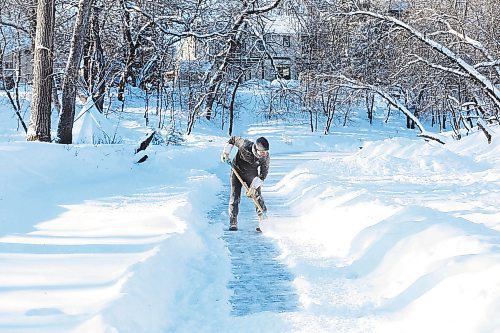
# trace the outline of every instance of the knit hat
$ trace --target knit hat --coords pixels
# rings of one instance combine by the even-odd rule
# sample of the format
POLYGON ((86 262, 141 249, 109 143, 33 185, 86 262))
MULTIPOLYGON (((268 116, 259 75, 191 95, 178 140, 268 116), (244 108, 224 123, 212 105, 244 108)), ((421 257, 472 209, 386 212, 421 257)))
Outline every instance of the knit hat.
POLYGON ((263 137, 260 137, 256 140, 255 145, 257 150, 264 151, 268 151, 269 149, 269 143, 267 139, 263 137))

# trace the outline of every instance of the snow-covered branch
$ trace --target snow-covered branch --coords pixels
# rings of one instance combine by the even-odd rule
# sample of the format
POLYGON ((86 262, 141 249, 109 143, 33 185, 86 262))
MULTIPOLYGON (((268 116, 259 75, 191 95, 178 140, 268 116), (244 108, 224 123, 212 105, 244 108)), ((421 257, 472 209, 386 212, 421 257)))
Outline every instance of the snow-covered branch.
POLYGON ((470 75, 467 73, 454 68, 447 67, 437 64, 431 62, 417 55, 413 54, 411 55, 416 58, 417 61, 422 62, 429 66, 429 67, 448 72, 461 76, 470 78, 470 75))
POLYGON ((500 108, 500 90, 484 75, 454 52, 444 45, 430 38, 425 34, 421 32, 404 22, 394 17, 368 11, 353 11, 351 12, 340 12, 329 14, 333 16, 368 16, 389 22, 407 31, 416 38, 429 46, 436 51, 443 55, 461 68, 476 82, 483 88, 499 110, 500 108))
POLYGON ((13 23, 2 21, 0 21, 0 25, 11 27, 21 31, 27 34, 27 35, 31 35, 29 31, 26 29, 20 26, 13 23))
POLYGON ((35 44, 35 50, 44 50, 49 52, 53 52, 52 51, 49 47, 39 44, 35 44))
POLYGON ((150 21, 140 30, 144 30, 149 25, 153 24, 161 31, 165 34, 168 35, 174 36, 179 38, 194 37, 199 39, 203 39, 215 37, 220 37, 225 35, 225 30, 220 30, 207 33, 202 33, 193 31, 188 28, 183 31, 178 29, 170 29, 166 27, 162 22, 167 21, 170 23, 175 23, 181 25, 185 25, 185 22, 180 18, 176 16, 164 16, 154 17, 135 4, 127 3, 127 10, 136 12, 146 17, 150 21))
POLYGON ((246 13, 248 15, 257 15, 265 13, 270 11, 277 7, 281 2, 281 0, 275 0, 274 2, 266 6, 265 6, 258 8, 253 9, 251 8, 256 1, 252 3, 252 6, 248 6, 248 10, 247 8, 246 13))
POLYGON ((406 106, 401 103, 387 92, 379 87, 372 85, 360 82, 354 79, 345 76, 340 74, 330 75, 326 77, 339 79, 349 84, 343 86, 353 89, 363 89, 372 91, 376 93, 386 100, 388 103, 396 108, 408 117, 413 121, 420 131, 419 136, 436 141, 442 144, 446 143, 437 135, 432 133, 427 132, 425 128, 418 119, 406 106))
MULTIPOLYGON (((484 64, 495 63, 495 60, 486 47, 480 42, 467 36, 464 34, 459 32, 452 28, 450 23, 448 21, 441 19, 440 22, 446 26, 448 30, 443 32, 444 33, 449 34, 458 38, 463 43, 470 45, 475 48, 481 51, 483 54, 489 61, 484 64)), ((496 72, 500 75, 500 68, 495 68, 496 72)), ((474 67, 476 68, 481 67, 485 67, 483 66, 478 66, 477 63, 474 67)), ((500 64, 500 59, 496 61, 500 64)), ((490 65, 485 65, 486 67, 490 65)))
MULTIPOLYGON (((480 42, 469 37, 459 32, 452 28, 450 23, 446 20, 440 19, 439 22, 440 22, 446 26, 448 30, 438 32, 441 33, 449 34, 458 38, 463 41, 463 42, 481 50, 485 50, 484 46, 480 42)), ((429 34, 430 37, 433 34, 429 34)))
MULTIPOLYGON (((193 31, 188 27, 185 31, 165 28, 167 27, 160 23, 166 20, 171 23, 175 23, 181 25, 185 25, 186 22, 177 16, 166 16, 154 17, 132 2, 127 2, 127 10, 134 11, 148 18, 150 22, 160 29, 163 33, 181 38, 190 37, 194 37, 198 39, 204 39, 216 37, 221 37, 227 35, 227 30, 223 29, 211 32, 204 33, 193 31)), ((265 13, 277 7, 282 0, 275 0, 273 3, 267 6, 257 8, 253 8, 253 3, 246 6, 240 17, 244 18, 265 13)), ((238 17, 237 21, 239 21, 238 17)))
POLYGON ((486 67, 499 67, 497 70, 500 70, 500 65, 500 59, 498 60, 494 60, 492 61, 479 63, 474 66, 475 68, 486 67))

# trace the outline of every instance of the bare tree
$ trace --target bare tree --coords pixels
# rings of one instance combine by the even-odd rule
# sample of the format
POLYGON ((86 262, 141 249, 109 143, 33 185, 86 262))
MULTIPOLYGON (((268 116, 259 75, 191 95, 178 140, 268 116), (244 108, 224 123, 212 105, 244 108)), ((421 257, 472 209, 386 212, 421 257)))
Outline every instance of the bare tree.
MULTIPOLYGON (((355 11, 344 14, 347 15, 365 15, 389 22, 405 30, 420 41, 426 44, 431 48, 446 57, 451 62, 455 64, 458 68, 451 68, 430 62, 423 58, 417 57, 417 60, 427 63, 429 66, 474 80, 476 84, 482 86, 486 93, 492 100, 499 109, 500 107, 500 91, 490 79, 480 72, 477 68, 485 64, 479 64, 471 65, 465 60, 443 44, 429 37, 431 34, 425 34, 404 22, 393 17, 365 11, 355 11)), ((454 34, 456 33, 451 27, 448 33, 454 34)), ((458 34, 458 38, 465 38, 465 36, 458 34)), ((471 40, 470 43, 478 43, 477 41, 471 40)), ((495 65, 495 62, 488 65, 495 65)))
POLYGON ((29 35, 29 31, 20 25, 10 23, 9 21, 21 16, 21 13, 17 12, 12 8, 6 4, 2 3, 0 10, 2 14, 2 21, 0 24, 0 71, 1 87, 9 99, 11 105, 17 117, 19 123, 27 134, 28 129, 21 112, 21 107, 19 91, 21 80, 26 81, 26 74, 22 67, 22 63, 28 58, 27 53, 28 49, 23 47, 23 41, 29 35), (3 14, 6 10, 8 14, 4 21, 3 14))
POLYGON ((103 9, 101 5, 93 5, 91 11, 91 15, 89 21, 89 32, 84 46, 83 65, 83 76, 88 91, 91 95, 94 102, 97 108, 102 113, 104 109, 104 97, 106 89, 106 65, 104 57, 104 51, 101 39, 101 31, 99 19, 103 9))
MULTIPOLYGON (((217 92, 225 76, 227 76, 227 70, 230 64, 230 61, 241 42, 242 37, 247 26, 248 20, 255 16, 262 15, 274 9, 280 4, 281 0, 274 0, 269 4, 264 6, 258 7, 257 1, 244 2, 239 14, 236 15, 227 32, 223 35, 226 39, 224 48, 215 59, 215 62, 212 67, 213 71, 208 82, 206 94, 200 99, 195 107, 195 114, 198 114, 198 111, 205 101, 203 113, 208 120, 212 115, 212 109, 217 92)), ((188 126, 188 133, 190 133, 195 121, 191 121, 188 126)))
POLYGON ((51 102, 52 94, 53 50, 53 42, 55 11, 55 0, 39 0, 37 10, 37 21, 34 54, 33 83, 32 105, 31 110, 30 123, 27 135, 27 141, 51 141, 51 102))
POLYGON ((89 19, 90 9, 92 4, 92 0, 80 0, 72 37, 71 46, 66 67, 65 74, 63 82, 62 105, 59 121, 57 135, 57 142, 63 144, 72 144, 72 136, 73 124, 75 116, 75 102, 77 91, 80 64, 82 56, 84 39, 84 35, 87 31, 87 26, 89 19))
MULTIPOLYGON (((420 129, 423 135, 426 131, 416 120, 427 115, 433 115, 443 130, 449 121, 454 128, 470 121, 471 113, 477 112, 486 123, 499 122, 500 104, 498 82, 500 83, 499 44, 494 42, 498 34, 493 18, 498 9, 490 3, 475 0, 461 1, 442 1, 433 3, 423 0, 391 1, 360 1, 348 0, 331 2, 326 6, 304 0, 305 10, 300 11, 304 41, 314 40, 301 47, 309 46, 308 61, 301 61, 309 66, 299 70, 344 82, 342 93, 347 94, 349 89, 370 90, 388 101, 389 105, 397 108, 407 116, 407 127, 420 129)), ((364 99, 365 94, 351 94, 351 98, 361 98, 369 111, 369 119, 373 119, 373 99, 364 99)))

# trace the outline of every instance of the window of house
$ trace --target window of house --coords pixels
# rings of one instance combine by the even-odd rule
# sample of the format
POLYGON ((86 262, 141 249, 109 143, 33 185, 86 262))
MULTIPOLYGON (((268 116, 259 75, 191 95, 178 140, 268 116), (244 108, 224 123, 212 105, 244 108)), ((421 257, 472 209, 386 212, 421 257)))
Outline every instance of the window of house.
POLYGON ((286 47, 290 47, 290 36, 283 36, 283 46, 286 47))
POLYGON ((291 79, 290 68, 289 66, 281 66, 277 67, 277 68, 279 76, 280 77, 287 80, 291 79))

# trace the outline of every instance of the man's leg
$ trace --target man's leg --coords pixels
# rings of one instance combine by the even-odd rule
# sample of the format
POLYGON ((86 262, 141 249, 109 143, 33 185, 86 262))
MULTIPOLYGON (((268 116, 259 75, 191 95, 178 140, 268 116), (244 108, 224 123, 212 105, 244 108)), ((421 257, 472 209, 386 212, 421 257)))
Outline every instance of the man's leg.
POLYGON ((257 189, 256 198, 260 206, 263 210, 262 213, 256 206, 256 210, 259 220, 259 224, 256 229, 257 231, 261 231, 260 228, 260 222, 265 219, 267 218, 267 208, 263 199, 261 192, 261 187, 260 187, 258 188, 257 189))
POLYGON ((230 179, 231 189, 229 203, 229 213, 230 229, 237 230, 237 218, 239 210, 239 205, 241 197, 241 190, 242 186, 240 182, 233 172, 231 172, 230 179))

